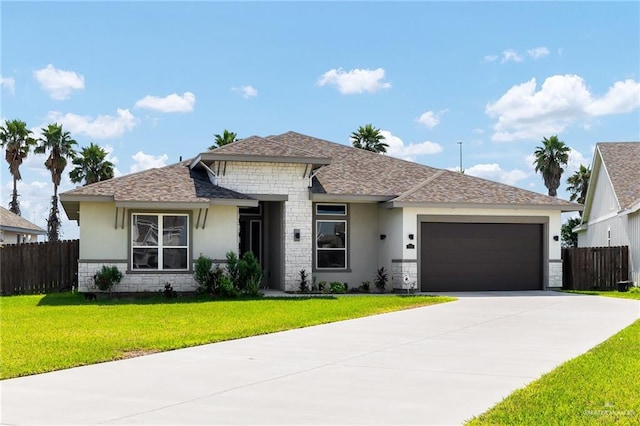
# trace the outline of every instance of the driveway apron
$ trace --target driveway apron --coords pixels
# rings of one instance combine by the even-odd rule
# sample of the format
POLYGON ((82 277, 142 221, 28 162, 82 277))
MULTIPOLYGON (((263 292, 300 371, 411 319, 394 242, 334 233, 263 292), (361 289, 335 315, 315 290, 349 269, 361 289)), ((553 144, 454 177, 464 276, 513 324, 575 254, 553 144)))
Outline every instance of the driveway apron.
POLYGON ((534 291, 454 294, 459 300, 449 303, 208 345, 8 380, 0 382, 1 400, 0 423, 8 425, 73 424, 324 425, 457 425, 483 412, 518 388, 522 387, 564 362, 587 351, 640 317, 640 301, 534 291))

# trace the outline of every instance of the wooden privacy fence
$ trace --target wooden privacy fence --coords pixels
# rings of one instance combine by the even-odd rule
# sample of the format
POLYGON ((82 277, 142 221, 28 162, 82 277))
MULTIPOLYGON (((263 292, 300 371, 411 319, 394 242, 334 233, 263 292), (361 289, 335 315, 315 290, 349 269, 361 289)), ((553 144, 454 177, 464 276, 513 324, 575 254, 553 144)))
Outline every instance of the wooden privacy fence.
POLYGON ((12 245, 6 245, 0 248, 0 295, 4 296, 18 294, 37 294, 69 290, 76 285, 78 268, 79 240, 66 240, 68 241, 35 243, 12 245))
POLYGON ((627 246, 618 246, 615 247, 566 248, 562 250, 563 268, 563 289, 572 290, 617 290, 617 282, 629 280, 629 255, 627 246))

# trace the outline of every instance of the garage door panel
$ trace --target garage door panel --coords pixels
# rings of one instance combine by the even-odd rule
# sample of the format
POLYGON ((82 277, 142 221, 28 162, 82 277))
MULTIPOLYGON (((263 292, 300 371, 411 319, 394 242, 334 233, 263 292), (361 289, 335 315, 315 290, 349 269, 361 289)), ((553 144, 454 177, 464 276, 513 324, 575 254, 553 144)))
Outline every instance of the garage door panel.
POLYGON ((542 224, 530 224, 432 223, 421 223, 421 286, 424 291, 519 290, 542 289, 542 224))

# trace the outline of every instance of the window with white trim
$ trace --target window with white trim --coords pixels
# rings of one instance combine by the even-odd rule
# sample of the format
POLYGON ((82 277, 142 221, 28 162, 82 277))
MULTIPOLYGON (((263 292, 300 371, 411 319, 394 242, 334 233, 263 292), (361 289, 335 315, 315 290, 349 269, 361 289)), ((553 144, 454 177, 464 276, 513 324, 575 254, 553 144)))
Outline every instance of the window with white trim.
POLYGON ((347 257, 348 240, 347 221, 344 216, 347 216, 347 208, 346 204, 317 204, 316 207, 315 233, 316 245, 315 249, 316 259, 315 265, 317 269, 347 269, 347 257))
POLYGON ((187 214, 139 213, 133 213, 131 219, 131 270, 140 270, 189 271, 189 218, 187 214))

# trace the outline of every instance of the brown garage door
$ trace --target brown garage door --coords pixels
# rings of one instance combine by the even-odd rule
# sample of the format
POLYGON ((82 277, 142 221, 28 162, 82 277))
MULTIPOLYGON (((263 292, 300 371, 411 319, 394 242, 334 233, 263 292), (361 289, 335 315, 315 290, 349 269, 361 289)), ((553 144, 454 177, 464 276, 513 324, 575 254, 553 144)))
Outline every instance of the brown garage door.
POLYGON ((542 290, 542 224, 461 223, 443 223, 423 222, 421 226, 421 286, 423 291, 470 291, 493 290, 542 290))

